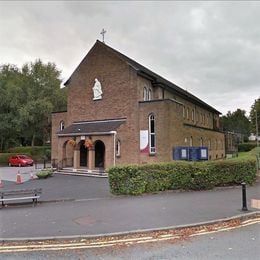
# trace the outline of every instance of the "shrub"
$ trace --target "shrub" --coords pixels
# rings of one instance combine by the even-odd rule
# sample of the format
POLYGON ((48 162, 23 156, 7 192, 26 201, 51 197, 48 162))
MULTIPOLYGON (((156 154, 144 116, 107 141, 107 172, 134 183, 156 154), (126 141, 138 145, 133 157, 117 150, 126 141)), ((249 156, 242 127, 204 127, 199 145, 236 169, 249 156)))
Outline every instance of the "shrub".
POLYGON ((8 165, 8 160, 10 156, 15 155, 12 153, 0 153, 0 165, 8 165))
POLYGON ((256 147, 256 143, 241 143, 243 144, 239 144, 238 147, 238 152, 247 152, 251 150, 256 147))
POLYGON ((51 156, 50 146, 33 146, 35 147, 27 146, 21 146, 19 147, 15 147, 8 149, 8 152, 14 154, 25 154, 31 157, 36 160, 39 159, 49 159, 51 156))
POLYGON ((49 177, 53 175, 53 170, 49 168, 48 169, 44 169, 40 171, 37 173, 36 172, 36 176, 40 179, 44 179, 49 177))
POLYGON ((200 190, 211 189, 218 186, 236 185, 245 182, 251 185, 256 179, 256 161, 253 157, 252 159, 242 160, 228 160, 199 162, 189 162, 177 161, 169 163, 151 164, 143 166, 136 166, 114 167, 109 169, 109 179, 110 189, 113 194, 127 194, 136 195, 148 192, 156 192, 166 190, 174 190, 178 189, 189 190, 200 190))

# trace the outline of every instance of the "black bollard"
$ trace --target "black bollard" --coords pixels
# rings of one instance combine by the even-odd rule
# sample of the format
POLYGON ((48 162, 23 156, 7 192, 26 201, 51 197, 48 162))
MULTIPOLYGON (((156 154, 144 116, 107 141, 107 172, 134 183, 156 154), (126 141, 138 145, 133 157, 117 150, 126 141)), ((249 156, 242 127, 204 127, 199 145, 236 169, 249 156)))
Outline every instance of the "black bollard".
POLYGON ((44 166, 44 170, 46 167, 46 162, 44 158, 43 162, 44 166))
POLYGON ((242 188, 242 211, 248 211, 247 205, 246 192, 246 184, 244 181, 242 184, 241 182, 242 188))

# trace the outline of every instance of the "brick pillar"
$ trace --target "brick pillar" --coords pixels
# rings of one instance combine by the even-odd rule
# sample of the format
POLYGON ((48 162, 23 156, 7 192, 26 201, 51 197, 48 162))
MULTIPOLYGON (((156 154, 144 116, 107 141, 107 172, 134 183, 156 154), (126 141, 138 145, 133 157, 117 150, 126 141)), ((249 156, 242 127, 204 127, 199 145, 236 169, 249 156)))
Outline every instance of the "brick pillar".
POLYGON ((94 170, 95 166, 95 150, 93 149, 89 149, 88 154, 89 155, 88 158, 88 166, 89 170, 94 170))
POLYGON ((80 150, 74 150, 73 165, 73 171, 76 171, 76 168, 77 170, 80 166, 80 150))

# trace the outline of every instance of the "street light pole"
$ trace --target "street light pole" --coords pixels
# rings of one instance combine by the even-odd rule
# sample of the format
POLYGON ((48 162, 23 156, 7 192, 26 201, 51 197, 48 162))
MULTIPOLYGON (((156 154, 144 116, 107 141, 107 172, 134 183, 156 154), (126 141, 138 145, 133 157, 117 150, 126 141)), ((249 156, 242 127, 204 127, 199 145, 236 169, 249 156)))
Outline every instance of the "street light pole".
POLYGON ((258 137, 258 121, 257 108, 257 101, 256 103, 256 134, 257 148, 259 146, 258 137))

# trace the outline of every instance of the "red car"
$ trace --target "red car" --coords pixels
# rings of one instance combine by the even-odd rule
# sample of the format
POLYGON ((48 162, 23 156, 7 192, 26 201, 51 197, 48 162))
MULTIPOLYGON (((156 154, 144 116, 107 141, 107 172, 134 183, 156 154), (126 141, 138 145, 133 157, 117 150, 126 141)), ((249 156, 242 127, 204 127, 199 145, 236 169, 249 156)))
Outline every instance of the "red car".
POLYGON ((21 167, 22 166, 33 166, 34 161, 29 157, 25 155, 19 154, 9 157, 9 166, 17 166, 21 167))

